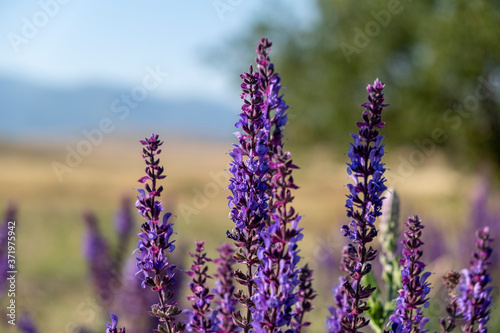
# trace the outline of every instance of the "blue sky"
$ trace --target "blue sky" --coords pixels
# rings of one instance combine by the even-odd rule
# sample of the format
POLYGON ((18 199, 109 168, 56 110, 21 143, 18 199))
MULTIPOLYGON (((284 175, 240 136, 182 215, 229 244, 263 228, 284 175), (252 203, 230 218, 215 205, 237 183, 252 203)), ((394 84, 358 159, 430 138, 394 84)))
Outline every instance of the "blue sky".
MULTIPOLYGON (((277 14, 286 1, 274 1, 272 6, 265 0, 201 0, 177 1, 159 0, 149 1, 45 0, 33 1, 24 0, 20 1, 5 1, 0 4, 0 76, 10 76, 45 84, 74 85, 93 83, 118 84, 132 86, 140 83, 146 72, 145 67, 157 67, 169 73, 168 79, 156 92, 162 95, 187 97, 195 95, 221 101, 227 96, 228 91, 237 92, 237 87, 226 72, 216 71, 206 59, 205 51, 211 47, 224 47, 223 41, 243 33, 259 10, 278 9, 277 14)), ((311 19, 312 11, 308 9, 308 0, 298 0, 287 3, 299 21, 305 22, 311 19)))

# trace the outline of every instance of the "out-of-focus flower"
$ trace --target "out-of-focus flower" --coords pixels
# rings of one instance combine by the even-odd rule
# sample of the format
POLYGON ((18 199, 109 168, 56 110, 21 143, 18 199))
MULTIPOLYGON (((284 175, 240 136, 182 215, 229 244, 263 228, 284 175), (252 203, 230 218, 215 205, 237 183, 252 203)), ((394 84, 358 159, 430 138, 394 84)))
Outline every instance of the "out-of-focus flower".
POLYGON ((134 219, 132 215, 131 203, 129 198, 124 196, 121 201, 120 208, 116 213, 114 220, 114 226, 119 240, 115 257, 115 261, 116 267, 121 267, 123 260, 123 256, 127 251, 130 239, 133 233, 135 226, 134 219))
POLYGON ((218 265, 215 284, 216 288, 211 291, 215 294, 214 302, 216 305, 216 309, 219 322, 219 326, 218 333, 231 333, 240 331, 239 327, 235 325, 232 318, 232 313, 236 310, 237 301, 234 297, 235 286, 234 286, 233 281, 234 277, 233 266, 236 262, 233 257, 234 251, 230 244, 224 243, 218 248, 219 257, 213 261, 218 265))
POLYGON ((493 288, 487 285, 492 281, 487 269, 491 266, 490 257, 493 251, 490 245, 493 240, 490 236, 488 226, 477 231, 476 249, 470 262, 470 269, 462 269, 460 282, 457 287, 459 294, 457 299, 458 307, 458 314, 463 323, 462 330, 468 333, 477 332, 486 333, 488 330, 486 325, 489 320, 489 315, 491 311, 492 297, 490 294, 493 288))
POLYGON ((111 304, 115 295, 111 290, 110 285, 115 277, 113 276, 114 268, 112 260, 110 256, 107 240, 103 237, 99 230, 97 218, 94 213, 90 211, 86 211, 83 215, 83 219, 86 225, 86 229, 83 239, 82 249, 83 255, 87 262, 93 287, 98 295, 101 302, 106 306, 111 304))
POLYGON ((36 333, 39 331, 38 330, 30 314, 26 312, 25 312, 19 317, 18 326, 19 330, 23 333, 36 333))

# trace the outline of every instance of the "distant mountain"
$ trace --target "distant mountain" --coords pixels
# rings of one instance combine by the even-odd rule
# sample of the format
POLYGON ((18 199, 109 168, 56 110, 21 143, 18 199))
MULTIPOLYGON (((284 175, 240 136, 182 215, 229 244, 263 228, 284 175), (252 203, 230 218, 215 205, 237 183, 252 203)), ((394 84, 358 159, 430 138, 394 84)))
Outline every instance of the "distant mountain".
POLYGON ((142 100, 142 93, 147 90, 136 90, 134 99, 131 88, 124 88, 100 85, 63 88, 49 86, 8 78, 0 78, 0 139, 18 140, 23 138, 27 139, 56 140, 82 137, 82 131, 99 128, 101 122, 111 128, 114 135, 127 136, 132 132, 145 135, 153 131, 162 133, 171 132, 188 136, 201 136, 214 139, 231 137, 231 133, 235 131, 234 124, 237 120, 238 109, 211 101, 205 101, 195 97, 191 99, 162 99, 151 94, 142 100))

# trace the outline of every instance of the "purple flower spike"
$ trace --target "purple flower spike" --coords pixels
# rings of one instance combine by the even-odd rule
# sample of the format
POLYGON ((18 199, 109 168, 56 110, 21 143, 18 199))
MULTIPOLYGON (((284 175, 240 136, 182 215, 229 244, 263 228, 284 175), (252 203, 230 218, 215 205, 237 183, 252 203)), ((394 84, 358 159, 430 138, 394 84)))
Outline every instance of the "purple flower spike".
POLYGON ((316 296, 314 289, 312 287, 312 270, 309 269, 307 263, 300 271, 299 275, 299 279, 300 283, 298 287, 297 300, 296 308, 294 310, 293 316, 293 320, 291 326, 295 332, 301 332, 302 328, 310 326, 310 322, 304 321, 304 317, 305 313, 311 311, 313 307, 311 302, 316 296))
POLYGON ((261 80, 260 79, 259 89, 265 97, 265 113, 270 121, 270 125, 273 129, 269 142, 270 155, 276 154, 276 148, 282 146, 282 135, 283 129, 287 121, 286 111, 288 107, 279 93, 281 87, 279 74, 274 72, 274 64, 270 62, 269 52, 272 44, 268 39, 263 37, 258 44, 256 52, 257 51, 258 56, 255 60, 257 65, 261 80))
POLYGON ((138 189, 139 195, 135 206, 146 221, 142 224, 137 247, 141 255, 138 259, 137 267, 143 275, 142 287, 149 287, 158 294, 160 303, 152 306, 152 315, 159 318, 169 332, 181 332, 185 328, 181 322, 175 324, 175 317, 181 313, 177 307, 170 287, 175 284, 175 272, 176 266, 170 263, 166 254, 175 250, 174 241, 169 238, 173 233, 172 224, 168 221, 172 213, 164 213, 160 221, 160 216, 163 209, 162 203, 159 199, 163 190, 163 186, 158 186, 157 182, 166 177, 163 173, 164 169, 159 163, 157 156, 162 150, 158 148, 163 144, 158 135, 152 134, 150 138, 140 141, 143 146, 142 155, 146 164, 146 176, 138 180, 144 185, 144 189, 138 189))
MULTIPOLYGON (((282 152, 282 146, 278 146, 270 164, 272 176, 270 184, 272 189, 273 204, 268 227, 260 233, 263 243, 259 246, 258 257, 261 261, 255 282, 257 286, 257 290, 254 296, 255 307, 251 309, 255 318, 263 318, 259 320, 255 320, 252 324, 256 332, 274 332, 277 328, 290 325, 293 315, 293 310, 298 300, 297 293, 293 291, 300 283, 298 275, 299 271, 297 265, 300 259, 297 242, 302 239, 302 228, 297 227, 301 218, 296 212, 292 205, 293 198, 291 189, 296 189, 292 175, 292 170, 297 168, 293 163, 289 152, 282 152)), ((301 322, 296 324, 301 327, 301 322)))
POLYGON ((341 320, 343 329, 347 332, 355 332, 368 325, 370 321, 359 315, 369 309, 366 300, 376 288, 369 285, 364 287, 361 283, 362 278, 371 271, 371 263, 376 257, 377 251, 367 246, 377 235, 377 230, 374 223, 381 212, 383 198, 382 194, 386 190, 384 173, 385 169, 381 160, 384 154, 383 136, 379 135, 379 129, 384 126, 381 116, 384 107, 389 104, 384 104, 384 96, 382 91, 385 85, 376 78, 373 85, 367 85, 368 97, 368 102, 362 105, 365 109, 362 114, 362 121, 357 123, 359 130, 357 134, 352 134, 354 142, 349 149, 348 156, 350 160, 347 171, 353 180, 352 184, 347 185, 349 192, 346 203, 347 215, 351 220, 349 224, 342 226, 341 230, 351 241, 347 248, 347 261, 344 266, 347 275, 344 286, 351 302, 348 313, 341 320))
POLYGON ((110 312, 111 322, 104 325, 107 327, 106 333, 126 333, 126 332, 125 328, 121 328, 117 329, 118 322, 118 318, 115 314, 111 313, 110 312))
POLYGON ((241 331, 234 323, 232 318, 232 314, 235 310, 237 302, 233 295, 236 287, 233 284, 234 275, 233 266, 236 262, 233 257, 234 253, 234 249, 228 244, 224 243, 219 247, 218 251, 220 255, 219 258, 213 261, 218 265, 217 272, 214 276, 219 279, 215 282, 216 288, 212 291, 215 295, 216 309, 219 321, 219 329, 218 333, 231 333, 241 331))
POLYGON ((457 287, 459 293, 457 301, 458 305, 458 314, 463 322, 462 329, 465 333, 479 332, 484 333, 488 332, 486 325, 489 320, 489 315, 491 311, 492 297, 490 294, 493 288, 487 285, 491 282, 491 278, 488 273, 488 268, 491 264, 490 258, 492 251, 490 244, 493 240, 489 235, 489 227, 484 227, 476 232, 477 239, 475 244, 476 248, 473 254, 469 269, 463 269, 461 273, 462 274, 459 285, 457 287))
POLYGON ((189 331, 208 333, 209 332, 218 332, 218 327, 217 312, 211 312, 210 305, 214 295, 209 293, 209 289, 206 285, 207 278, 211 278, 207 273, 208 268, 205 263, 212 261, 212 260, 206 257, 206 253, 204 253, 204 241, 195 241, 196 247, 195 253, 189 253, 190 256, 194 258, 194 260, 190 271, 186 271, 187 274, 193 278, 189 285, 192 294, 186 298, 190 301, 194 301, 191 305, 192 310, 187 310, 183 311, 188 315, 188 321, 186 327, 189 331))
POLYGON ((270 123, 264 110, 265 106, 262 93, 259 89, 261 78, 258 72, 254 72, 251 65, 248 72, 240 76, 244 80, 241 85, 242 91, 241 97, 244 102, 240 119, 235 125, 243 131, 235 133, 239 142, 230 153, 232 160, 229 169, 232 175, 228 188, 232 195, 228 197, 231 217, 235 225, 232 232, 227 231, 227 236, 235 241, 238 250, 235 260, 246 267, 246 272, 236 271, 237 281, 248 288, 246 295, 240 289, 237 293, 237 298, 247 309, 246 318, 236 311, 234 318, 238 326, 244 328, 247 333, 252 320, 250 310, 253 305, 251 299, 254 293, 254 274, 259 262, 257 255, 258 244, 260 243, 259 234, 265 226, 268 218, 268 204, 269 198, 268 183, 269 160, 267 154, 270 123))
POLYGON ((426 265, 420 259, 423 253, 421 249, 423 243, 420 239, 424 227, 418 217, 414 215, 414 218, 410 218, 406 224, 409 230, 405 232, 406 239, 401 242, 404 244, 403 257, 398 261, 403 268, 401 272, 403 289, 398 290, 399 295, 396 301, 396 308, 390 318, 390 322, 391 332, 400 333, 412 332, 417 333, 421 333, 428 332, 424 328, 429 319, 423 316, 422 307, 428 307, 428 294, 430 290, 430 284, 427 280, 430 272, 422 273, 426 265))
POLYGON ((296 212, 292 205, 293 198, 291 190, 299 188, 294 184, 292 171, 297 168, 292 161, 290 153, 283 150, 282 133, 287 121, 286 111, 288 107, 280 94, 281 85, 279 75, 274 72, 274 65, 270 62, 269 51, 272 44, 266 38, 262 38, 258 45, 256 61, 260 76, 259 89, 263 97, 265 114, 272 132, 267 141, 267 154, 269 161, 268 195, 270 199, 269 203, 270 217, 265 228, 261 231, 260 236, 262 241, 259 245, 258 256, 260 264, 254 279, 256 290, 252 298, 254 305, 251 309, 254 320, 251 324, 255 332, 274 332, 284 326, 292 326, 292 320, 296 332, 300 332, 300 327, 308 325, 302 322, 305 312, 310 311, 312 307, 309 301, 314 294, 310 283, 312 272, 306 267, 301 270, 297 266, 300 260, 297 242, 302 239, 301 229, 298 225, 301 218, 296 212), (297 286, 302 287, 299 292, 295 291, 297 286), (301 271, 303 280, 298 280, 301 271))

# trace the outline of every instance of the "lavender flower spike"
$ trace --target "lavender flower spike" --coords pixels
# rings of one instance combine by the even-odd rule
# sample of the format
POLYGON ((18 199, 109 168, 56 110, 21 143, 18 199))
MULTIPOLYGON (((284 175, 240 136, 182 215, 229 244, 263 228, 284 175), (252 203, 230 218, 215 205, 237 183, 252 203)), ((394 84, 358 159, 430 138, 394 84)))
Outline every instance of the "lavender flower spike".
POLYGON ((204 253, 204 241, 195 241, 196 246, 195 253, 189 253, 190 256, 194 258, 193 264, 191 266, 191 270, 185 272, 193 279, 189 284, 190 289, 193 294, 186 297, 190 301, 194 301, 191 305, 192 310, 187 310, 183 311, 188 315, 189 320, 188 320, 186 328, 190 331, 207 333, 210 332, 217 332, 217 313, 213 312, 210 316, 211 311, 210 306, 211 301, 215 295, 209 293, 209 289, 206 285, 207 278, 211 278, 207 273, 208 268, 205 263, 212 261, 211 259, 206 257, 206 253, 204 253))
POLYGON ((298 333, 303 325, 304 312, 312 309, 309 302, 314 293, 310 283, 312 272, 305 267, 303 281, 299 281, 299 270, 297 266, 300 260, 297 242, 302 239, 301 228, 297 227, 301 219, 292 206, 293 202, 292 190, 298 188, 294 183, 292 171, 298 167, 293 164, 290 153, 283 150, 282 133, 287 120, 286 111, 288 107, 280 94, 280 76, 274 72, 274 66, 270 61, 268 53, 272 44, 266 38, 262 38, 259 43, 257 49, 258 56, 256 60, 261 78, 259 88, 264 98, 265 112, 273 133, 268 139, 267 143, 269 162, 269 180, 268 185, 270 217, 265 228, 260 234, 262 241, 259 245, 258 256, 261 262, 255 280, 257 289, 253 297, 254 306, 251 310, 254 317, 252 324, 255 332, 274 332, 284 326, 291 326, 293 317, 293 325, 298 333), (299 285, 303 287, 300 301, 295 288, 299 285))
POLYGON ((292 177, 292 170, 297 168, 293 163, 290 152, 282 152, 281 147, 277 147, 276 153, 270 164, 272 175, 271 184, 273 196, 272 212, 268 227, 260 233, 264 242, 259 246, 258 257, 261 261, 255 282, 258 288, 253 298, 255 306, 252 310, 254 314, 254 320, 252 324, 256 332, 274 332, 277 328, 291 324, 293 308, 297 302, 298 298, 294 290, 300 283, 298 276, 299 270, 297 265, 300 260, 297 242, 302 239, 302 228, 297 227, 302 217, 296 213, 292 205, 293 198, 291 190, 297 188, 292 177))
POLYGON ((212 291, 215 295, 216 310, 219 321, 219 329, 218 333, 229 333, 238 332, 239 328, 233 323, 232 314, 236 310, 237 301, 233 295, 236 287, 233 284, 234 274, 232 266, 236 263, 233 257, 234 253, 234 249, 228 243, 222 243, 218 250, 220 254, 218 259, 213 260, 218 266, 215 276, 218 280, 215 283, 216 288, 212 291))
POLYGON ((404 333, 408 332, 417 333, 421 333, 428 332, 424 328, 429 319, 423 316, 422 309, 422 305, 427 308, 428 304, 428 300, 427 296, 430 290, 430 283, 426 281, 430 273, 422 273, 426 265, 420 259, 423 253, 420 247, 424 244, 420 239, 424 227, 418 217, 417 215, 409 219, 406 225, 409 229, 405 234, 406 239, 402 241, 405 247, 403 250, 403 257, 398 261, 403 268, 401 272, 403 289, 398 290, 399 295, 396 301, 396 308, 393 314, 389 319, 391 323, 391 332, 398 333, 404 333))
POLYGON ((486 269, 491 265, 490 257, 492 252, 491 243, 493 240, 489 235, 489 228, 485 227, 477 231, 476 249, 473 254, 473 258, 470 262, 470 269, 462 269, 462 278, 457 288, 460 293, 457 300, 458 306, 458 313, 464 323, 462 327, 463 332, 470 333, 475 332, 488 333, 486 325, 489 320, 489 315, 491 311, 492 297, 490 294, 493 288, 487 285, 492 281, 486 269))
POLYGON ((161 153, 160 146, 164 143, 159 140, 158 135, 152 134, 150 138, 140 141, 143 146, 142 156, 145 160, 146 166, 145 170, 146 176, 140 178, 139 182, 145 184, 144 189, 138 189, 140 195, 136 203, 139 212, 146 221, 141 227, 140 239, 137 246, 141 254, 137 264, 139 273, 143 273, 142 288, 148 286, 158 293, 160 303, 152 306, 152 314, 157 317, 165 326, 168 332, 181 332, 185 329, 182 323, 175 324, 175 317, 182 312, 177 307, 169 287, 175 283, 175 272, 176 266, 170 263, 166 255, 167 251, 171 252, 175 249, 174 242, 169 238, 173 235, 172 223, 168 222, 172 213, 165 213, 160 223, 160 215, 163 210, 162 202, 158 200, 164 187, 158 186, 157 181, 166 178, 163 174, 164 168, 159 165, 160 160, 156 156, 161 153))
POLYGON ((378 129, 382 128, 384 124, 381 119, 382 110, 386 105, 382 91, 385 85, 376 78, 374 85, 367 85, 368 97, 368 102, 362 105, 365 109, 362 114, 362 122, 357 123, 359 130, 358 134, 351 134, 354 140, 348 152, 349 161, 347 171, 353 180, 353 184, 347 184, 350 193, 346 202, 347 215, 351 220, 350 224, 342 226, 341 230, 351 241, 347 249, 347 257, 350 261, 346 266, 348 275, 344 285, 352 302, 349 311, 350 315, 344 316, 342 320, 342 328, 348 332, 356 332, 361 328, 367 326, 369 321, 359 315, 370 308, 365 300, 369 297, 376 288, 369 285, 364 287, 361 283, 362 278, 372 270, 370 262, 376 258, 377 252, 370 246, 367 250, 367 245, 378 235, 374 224, 377 217, 381 215, 381 211, 383 198, 382 193, 386 190, 384 173, 385 169, 381 159, 384 154, 383 136, 379 135, 378 129))
POLYGON ((269 121, 263 111, 264 105, 262 94, 259 90, 260 75, 250 66, 248 73, 241 75, 243 81, 241 85, 242 91, 241 97, 244 101, 240 120, 236 123, 236 127, 240 127, 243 132, 236 133, 239 142, 230 153, 232 160, 230 168, 231 175, 229 189, 233 195, 228 197, 231 211, 231 217, 235 225, 232 232, 227 231, 227 236, 234 240, 238 249, 235 258, 237 262, 246 266, 246 273, 239 270, 235 271, 237 281, 248 288, 246 296, 241 289, 236 293, 239 300, 247 309, 247 314, 244 318, 238 311, 234 315, 235 323, 248 332, 252 319, 250 309, 253 305, 251 298, 254 293, 254 284, 253 279, 258 262, 257 251, 259 242, 259 234, 264 227, 268 218, 268 202, 269 198, 267 182, 268 178, 269 163, 267 155, 267 145, 269 134, 269 121))

